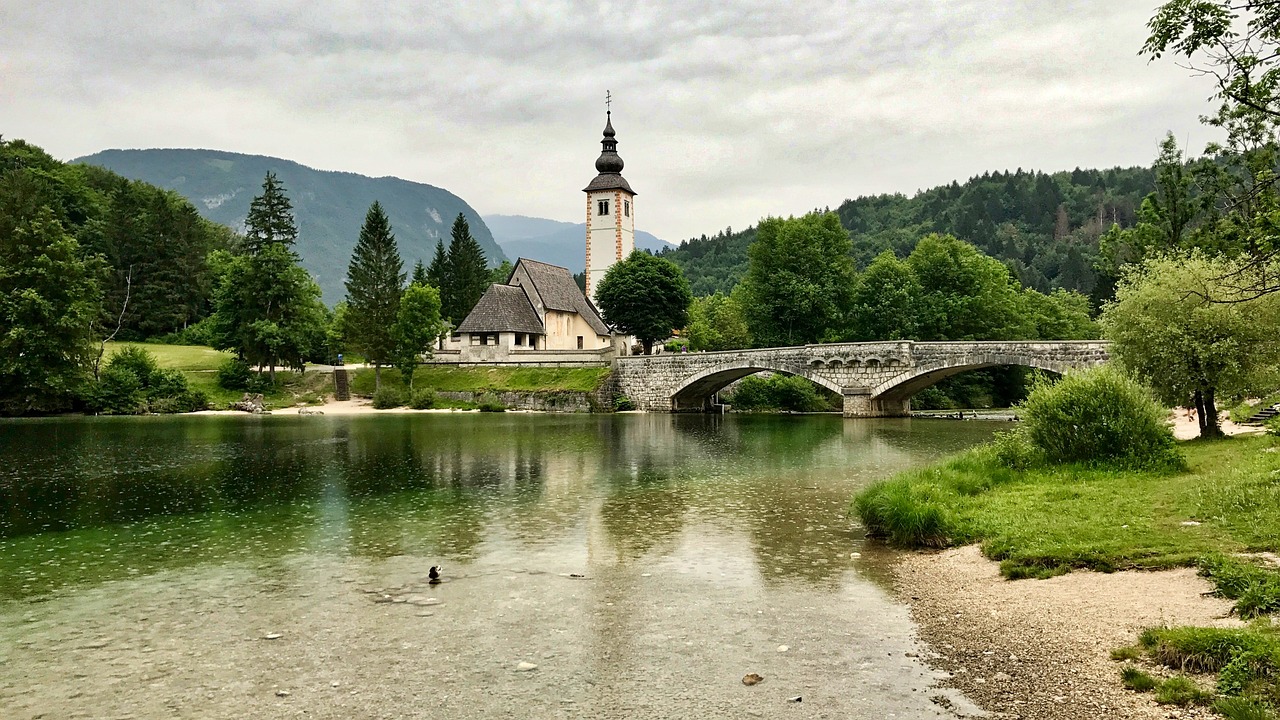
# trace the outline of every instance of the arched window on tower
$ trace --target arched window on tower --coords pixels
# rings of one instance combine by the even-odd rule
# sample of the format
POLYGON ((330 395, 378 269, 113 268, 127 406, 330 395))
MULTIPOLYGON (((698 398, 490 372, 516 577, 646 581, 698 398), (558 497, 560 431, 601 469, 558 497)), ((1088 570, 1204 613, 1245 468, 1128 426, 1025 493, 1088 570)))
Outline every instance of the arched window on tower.
POLYGON ((624 200, 624 214, 626 217, 630 217, 631 204, 629 200, 624 200))
POLYGON ((598 200, 598 216, 605 216, 609 215, 609 200, 598 200))

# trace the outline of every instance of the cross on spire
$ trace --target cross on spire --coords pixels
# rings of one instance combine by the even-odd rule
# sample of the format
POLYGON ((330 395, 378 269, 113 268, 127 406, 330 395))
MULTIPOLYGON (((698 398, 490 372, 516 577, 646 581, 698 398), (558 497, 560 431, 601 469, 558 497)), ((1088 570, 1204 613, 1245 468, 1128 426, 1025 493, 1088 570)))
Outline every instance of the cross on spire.
POLYGON ((611 114, 611 93, 608 89, 606 92, 606 102, 607 114, 611 114))

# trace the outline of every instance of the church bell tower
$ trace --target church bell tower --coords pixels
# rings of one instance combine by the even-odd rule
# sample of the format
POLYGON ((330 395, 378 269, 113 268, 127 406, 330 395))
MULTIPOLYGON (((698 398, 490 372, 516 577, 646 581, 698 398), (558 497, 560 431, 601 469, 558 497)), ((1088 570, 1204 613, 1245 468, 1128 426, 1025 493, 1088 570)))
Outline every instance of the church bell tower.
POLYGON ((586 262, 585 266, 586 294, 594 300, 596 291, 607 270, 614 264, 628 257, 635 248, 634 235, 635 193, 621 174, 624 164, 617 152, 617 143, 611 121, 611 110, 607 110, 606 125, 603 132, 602 151, 595 164, 598 174, 584 190, 587 196, 586 262))

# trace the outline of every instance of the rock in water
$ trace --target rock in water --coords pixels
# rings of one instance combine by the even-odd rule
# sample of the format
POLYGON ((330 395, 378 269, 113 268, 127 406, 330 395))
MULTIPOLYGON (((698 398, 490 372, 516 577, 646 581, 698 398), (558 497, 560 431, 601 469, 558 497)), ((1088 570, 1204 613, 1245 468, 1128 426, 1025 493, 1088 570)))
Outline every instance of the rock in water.
POLYGON ((749 686, 753 686, 763 681, 763 677, 756 673, 749 673, 742 678, 742 684, 749 686))

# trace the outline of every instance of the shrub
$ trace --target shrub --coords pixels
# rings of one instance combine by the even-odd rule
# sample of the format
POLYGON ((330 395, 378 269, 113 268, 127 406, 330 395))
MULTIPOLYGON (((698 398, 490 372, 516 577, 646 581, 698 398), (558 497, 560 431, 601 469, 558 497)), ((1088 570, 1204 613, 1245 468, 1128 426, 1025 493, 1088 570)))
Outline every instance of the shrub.
POLYGON ((1122 683, 1128 689, 1138 692, 1146 692, 1155 688, 1158 682, 1149 674, 1137 668, 1131 666, 1123 668, 1122 673, 1122 683))
POLYGON ((155 376, 161 372, 154 355, 144 348, 133 345, 126 345, 109 359, 104 367, 127 370, 134 375, 144 388, 149 388, 154 384, 155 376))
POLYGON ((407 399, 404 392, 400 388, 391 386, 384 386, 375 392, 372 399, 372 406, 377 409, 391 409, 401 407, 406 405, 407 399))
POLYGON ((1276 416, 1268 420, 1264 425, 1264 429, 1267 435, 1275 437, 1280 437, 1280 416, 1276 416))
POLYGON ((635 410, 636 406, 634 402, 625 396, 620 395, 615 397, 614 402, 614 410, 618 412, 631 411, 635 410))
POLYGON ((1026 470, 1043 462, 1044 454, 1031 440, 1024 426, 1011 431, 997 433, 991 445, 996 461, 1001 465, 1014 470, 1026 470))
POLYGON ((506 408, 495 394, 491 393, 486 393, 478 399, 478 405, 480 412, 505 412, 506 408))
POLYGON ((146 412, 147 405, 143 386, 136 373, 129 368, 108 363, 100 373, 97 381, 92 384, 86 399, 90 410, 104 414, 138 414, 146 412))
POLYGON ((149 403, 150 412, 162 414, 194 412, 207 409, 209 405, 209 398, 202 390, 187 390, 177 395, 169 397, 160 397, 153 400, 149 403))
POLYGON ((222 363, 216 372, 216 382, 219 387, 228 390, 247 391, 254 374, 247 362, 237 358, 229 358, 222 363))
POLYGON ((413 391, 410 403, 410 407, 421 410, 434 408, 436 404, 437 399, 435 391, 429 388, 421 388, 413 391))
POLYGON ((1184 468, 1185 462, 1178 451, 1171 430, 1166 423, 1167 412, 1154 398, 1150 391, 1115 368, 1104 366, 1080 372, 1070 372, 1055 384, 1039 379, 1020 410, 1029 441, 1042 451, 1049 463, 1081 462, 1141 469, 1184 468))
POLYGON ((832 403, 819 394, 817 386, 802 377, 775 374, 767 377, 752 376, 741 381, 734 392, 725 401, 740 410, 784 410, 796 412, 816 412, 834 409, 832 403))

